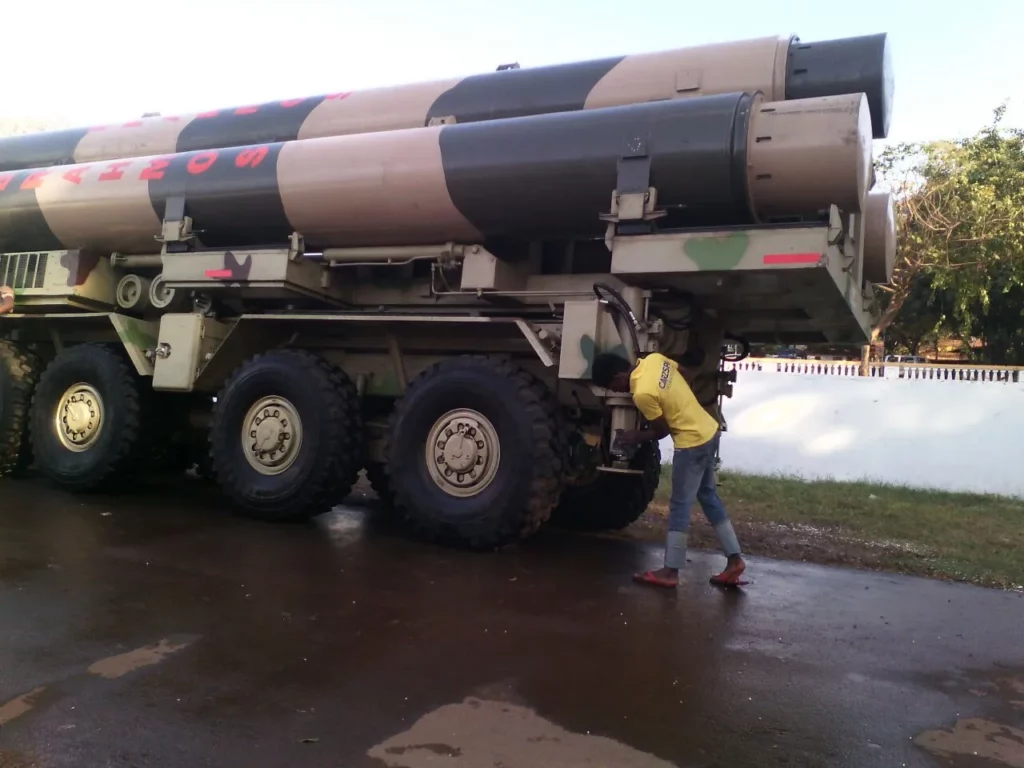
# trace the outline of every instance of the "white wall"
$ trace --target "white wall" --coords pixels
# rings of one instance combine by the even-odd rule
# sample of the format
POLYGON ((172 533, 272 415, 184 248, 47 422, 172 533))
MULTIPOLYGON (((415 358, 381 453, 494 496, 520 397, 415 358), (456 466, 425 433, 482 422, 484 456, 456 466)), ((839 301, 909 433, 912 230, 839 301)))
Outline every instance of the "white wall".
MULTIPOLYGON (((738 372, 733 397, 723 402, 728 428, 722 439, 723 469, 755 474, 781 473, 810 479, 869 480, 936 489, 998 493, 1024 497, 1024 374, 1021 382, 902 379, 895 368, 876 378, 840 375, 779 372, 773 360, 771 365, 741 365, 738 372)), ((662 443, 664 461, 671 460, 671 441, 662 443)))

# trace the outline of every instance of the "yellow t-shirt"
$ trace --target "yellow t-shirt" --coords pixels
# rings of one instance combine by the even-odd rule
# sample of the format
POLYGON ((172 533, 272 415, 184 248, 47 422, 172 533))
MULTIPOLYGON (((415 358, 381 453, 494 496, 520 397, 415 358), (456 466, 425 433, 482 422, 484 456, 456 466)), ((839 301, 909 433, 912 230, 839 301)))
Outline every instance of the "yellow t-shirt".
POLYGON ((660 353, 652 353, 639 360, 630 377, 630 389, 635 405, 649 422, 663 415, 669 427, 675 448, 687 448, 699 446, 713 438, 719 427, 718 423, 700 404, 686 381, 679 372, 677 363, 660 353))

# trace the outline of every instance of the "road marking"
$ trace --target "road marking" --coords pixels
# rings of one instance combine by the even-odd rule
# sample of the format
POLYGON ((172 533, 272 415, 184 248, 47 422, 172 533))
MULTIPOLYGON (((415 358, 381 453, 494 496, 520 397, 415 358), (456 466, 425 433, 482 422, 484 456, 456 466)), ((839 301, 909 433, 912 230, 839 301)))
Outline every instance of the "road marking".
POLYGON ((46 689, 45 687, 39 687, 0 706, 0 726, 4 725, 32 710, 37 702, 38 698, 46 689))
POLYGON ((188 646, 190 641, 174 642, 167 639, 161 639, 158 643, 133 650, 129 652, 97 661, 88 668, 89 673, 109 679, 116 679, 137 669, 159 663, 168 656, 188 646))

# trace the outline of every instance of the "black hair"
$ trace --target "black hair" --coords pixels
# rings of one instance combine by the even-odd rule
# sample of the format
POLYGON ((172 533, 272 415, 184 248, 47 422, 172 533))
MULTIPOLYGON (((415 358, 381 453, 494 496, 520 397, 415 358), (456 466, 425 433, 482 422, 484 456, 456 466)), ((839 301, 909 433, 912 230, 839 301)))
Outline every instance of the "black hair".
POLYGON ((592 379, 595 384, 603 388, 608 388, 613 378, 618 374, 630 371, 632 367, 628 360, 614 353, 603 353, 596 356, 592 365, 592 379))

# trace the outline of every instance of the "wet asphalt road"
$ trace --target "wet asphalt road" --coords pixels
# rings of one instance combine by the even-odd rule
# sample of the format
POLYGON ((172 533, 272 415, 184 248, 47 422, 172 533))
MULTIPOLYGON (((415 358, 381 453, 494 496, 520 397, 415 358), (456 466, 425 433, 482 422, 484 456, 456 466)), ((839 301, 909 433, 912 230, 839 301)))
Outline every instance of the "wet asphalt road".
POLYGON ((0 492, 0 768, 107 766, 346 766, 536 768, 552 766, 1024 766, 1024 599, 1019 595, 917 579, 756 560, 747 572, 756 581, 742 593, 720 592, 706 583, 721 558, 693 552, 687 582, 673 595, 631 584, 629 574, 654 562, 657 551, 626 539, 547 533, 516 551, 484 555, 442 550, 410 540, 359 508, 339 510, 308 525, 272 525, 237 519, 221 509, 216 495, 193 481, 179 494, 166 487, 118 499, 71 497, 34 482, 1 481, 0 492))

